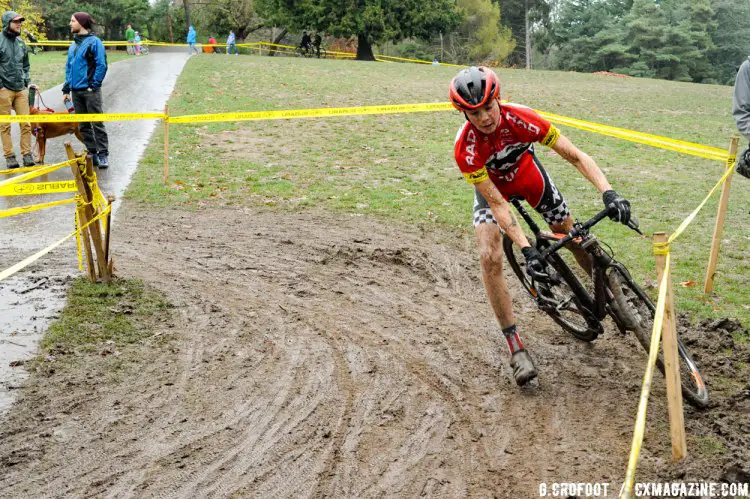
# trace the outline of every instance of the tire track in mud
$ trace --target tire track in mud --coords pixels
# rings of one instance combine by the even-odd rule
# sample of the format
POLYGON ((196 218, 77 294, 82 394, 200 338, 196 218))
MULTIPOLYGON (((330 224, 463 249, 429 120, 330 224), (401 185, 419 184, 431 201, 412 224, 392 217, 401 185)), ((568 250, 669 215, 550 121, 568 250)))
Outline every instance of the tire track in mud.
MULTIPOLYGON (((277 212, 210 210, 196 212, 164 211, 158 226, 136 207, 126 207, 114 251, 122 275, 140 278, 164 291, 178 310, 173 321, 154 330, 171 341, 132 349, 135 366, 117 382, 96 382, 93 391, 86 386, 87 374, 73 374, 70 393, 60 397, 38 388, 51 403, 66 407, 66 414, 31 418, 33 422, 6 433, 11 451, 0 453, 0 464, 14 458, 19 463, 0 469, 0 496, 22 490, 41 497, 65 491, 74 495, 197 497, 470 496, 529 497, 541 480, 616 481, 624 470, 644 355, 633 343, 609 332, 591 346, 572 339, 522 298, 517 301, 518 323, 541 370, 538 388, 518 391, 508 368, 506 346, 485 297, 471 241, 344 216, 303 212, 286 221, 277 212), (46 429, 64 428, 70 441, 81 440, 85 453, 35 437, 31 444, 22 440, 34 424, 46 429), (30 456, 17 458, 13 450, 30 456)), ((81 356, 82 370, 103 368, 81 356)), ((511 291, 521 298, 521 288, 510 278, 511 291)))

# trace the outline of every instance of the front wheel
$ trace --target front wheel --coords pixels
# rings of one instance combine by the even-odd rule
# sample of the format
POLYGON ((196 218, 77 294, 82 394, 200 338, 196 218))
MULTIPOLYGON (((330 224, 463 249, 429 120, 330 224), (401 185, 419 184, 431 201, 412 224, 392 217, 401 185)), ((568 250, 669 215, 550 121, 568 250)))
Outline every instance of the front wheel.
POLYGON ((563 259, 555 254, 550 256, 547 263, 560 275, 560 282, 552 284, 542 283, 532 283, 525 270, 525 260, 520 249, 508 236, 503 235, 503 246, 505 254, 512 269, 524 287, 536 301, 539 308, 549 315, 555 322, 578 339, 589 342, 595 340, 603 330, 602 324, 584 304, 590 302, 589 298, 583 295, 585 291, 580 283, 563 259))
MULTIPOLYGON (((610 288, 614 297, 613 309, 624 324, 626 328, 632 331, 644 349, 649 353, 651 342, 655 306, 642 289, 633 282, 625 268, 614 267, 608 276, 610 288)), ((688 403, 698 408, 703 408, 707 407, 709 400, 707 389, 698 368, 683 343, 678 339, 678 352, 680 377, 683 395, 688 403)), ((663 355, 660 351, 656 361, 657 368, 664 374, 663 355)))

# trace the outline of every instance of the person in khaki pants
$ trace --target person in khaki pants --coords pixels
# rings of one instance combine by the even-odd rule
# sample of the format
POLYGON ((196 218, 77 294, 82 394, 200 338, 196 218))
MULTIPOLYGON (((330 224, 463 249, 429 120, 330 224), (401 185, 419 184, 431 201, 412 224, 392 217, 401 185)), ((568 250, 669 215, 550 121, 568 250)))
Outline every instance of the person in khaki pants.
MULTIPOLYGON (((20 37, 23 17, 14 11, 6 11, 2 16, 2 34, 0 34, 0 114, 10 114, 11 109, 15 109, 17 115, 29 115, 28 88, 30 80, 30 67, 27 47, 20 37)), ((10 123, 0 123, 0 136, 8 168, 18 168, 19 164, 15 155, 11 138, 10 123)), ((24 166, 35 166, 31 153, 31 123, 20 123, 21 135, 21 150, 24 166)))

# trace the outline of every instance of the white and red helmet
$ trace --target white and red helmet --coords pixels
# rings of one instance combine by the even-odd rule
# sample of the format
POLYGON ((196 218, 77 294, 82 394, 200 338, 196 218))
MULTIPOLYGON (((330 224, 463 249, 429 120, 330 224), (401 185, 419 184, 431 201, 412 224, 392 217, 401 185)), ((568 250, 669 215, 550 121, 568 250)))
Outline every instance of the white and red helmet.
POLYGON ((492 100, 498 98, 500 91, 500 83, 494 71, 486 67, 477 67, 473 66, 459 72, 452 80, 450 84, 449 96, 452 104, 457 109, 461 111, 465 111, 477 109, 484 106, 492 100))

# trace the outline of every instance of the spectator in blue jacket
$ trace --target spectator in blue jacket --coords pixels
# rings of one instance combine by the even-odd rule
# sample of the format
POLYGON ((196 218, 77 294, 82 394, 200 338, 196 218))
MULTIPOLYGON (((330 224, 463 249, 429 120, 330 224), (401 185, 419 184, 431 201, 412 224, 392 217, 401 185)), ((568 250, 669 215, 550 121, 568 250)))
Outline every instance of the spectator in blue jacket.
MULTIPOLYGON (((74 109, 77 114, 102 114, 103 110, 101 87, 107 71, 107 61, 105 49, 102 41, 91 32, 93 21, 90 15, 84 12, 77 12, 72 15, 69 23, 71 31, 74 35, 74 41, 69 48, 66 66, 66 78, 62 90, 65 98, 71 95, 74 109)), ((108 168, 108 137, 104 124, 100 122, 80 122, 80 129, 85 144, 95 166, 102 168, 108 168)))
POLYGON ((226 41, 227 47, 227 55, 229 55, 233 53, 237 56, 236 40, 236 36, 232 29, 230 31, 226 41))
POLYGON ((193 26, 194 25, 190 25, 187 35, 187 42, 189 46, 189 50, 188 51, 190 56, 194 49, 197 54, 200 51, 195 47, 197 36, 197 34, 193 26))

